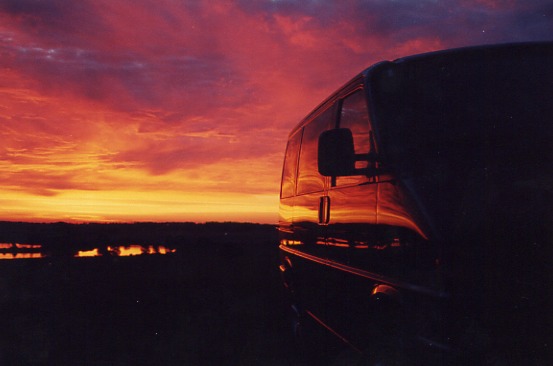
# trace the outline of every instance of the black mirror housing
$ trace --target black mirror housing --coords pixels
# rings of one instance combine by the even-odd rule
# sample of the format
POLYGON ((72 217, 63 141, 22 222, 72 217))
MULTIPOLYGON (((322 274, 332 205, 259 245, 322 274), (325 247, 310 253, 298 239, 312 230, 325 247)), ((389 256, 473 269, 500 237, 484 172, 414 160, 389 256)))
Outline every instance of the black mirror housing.
POLYGON ((318 170, 321 175, 326 176, 349 176, 355 174, 355 164, 356 158, 354 148, 353 135, 350 129, 344 128, 339 128, 326 131, 319 136, 318 145, 318 170))

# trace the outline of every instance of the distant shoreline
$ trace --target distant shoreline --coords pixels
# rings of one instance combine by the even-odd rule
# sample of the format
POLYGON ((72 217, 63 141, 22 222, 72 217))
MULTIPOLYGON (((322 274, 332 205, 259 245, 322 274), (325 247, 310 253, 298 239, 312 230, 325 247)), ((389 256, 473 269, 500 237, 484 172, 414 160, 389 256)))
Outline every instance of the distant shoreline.
POLYGON ((160 223, 149 222, 137 223, 96 223, 74 224, 61 222, 55 223, 35 223, 0 221, 0 243, 12 244, 40 245, 43 251, 50 256, 71 256, 80 251, 111 247, 132 245, 147 246, 161 246, 174 249, 181 248, 206 247, 239 243, 265 241, 276 242, 276 225, 251 223, 225 222, 212 222, 200 223, 186 222, 178 223, 174 222, 160 223))

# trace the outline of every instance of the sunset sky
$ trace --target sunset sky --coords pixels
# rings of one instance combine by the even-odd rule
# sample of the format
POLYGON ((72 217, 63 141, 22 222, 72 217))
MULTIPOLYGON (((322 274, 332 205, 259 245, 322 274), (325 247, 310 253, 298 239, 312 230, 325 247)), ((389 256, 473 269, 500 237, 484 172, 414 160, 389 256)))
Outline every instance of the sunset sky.
POLYGON ((140 221, 242 221, 272 223, 277 221, 279 182, 287 132, 320 101, 360 71, 375 62, 421 52, 468 45, 553 39, 553 6, 550 0, 464 0, 460 1, 410 0, 281 1, 87 0, 0 0, 0 220, 18 221, 117 222, 140 221))

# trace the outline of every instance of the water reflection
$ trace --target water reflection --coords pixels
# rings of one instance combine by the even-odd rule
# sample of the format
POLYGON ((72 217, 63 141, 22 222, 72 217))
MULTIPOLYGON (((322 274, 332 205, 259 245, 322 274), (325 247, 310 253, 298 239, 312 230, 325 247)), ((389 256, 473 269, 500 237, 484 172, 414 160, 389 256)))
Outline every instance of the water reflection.
POLYGON ((78 251, 76 255, 74 256, 79 257, 94 257, 102 255, 99 252, 98 248, 94 248, 96 249, 88 250, 78 251))
POLYGON ((0 259, 17 259, 36 258, 40 258, 45 256, 41 251, 42 246, 38 244, 32 244, 10 243, 0 243, 0 259))
POLYGON ((0 251, 9 251, 9 250, 14 251, 23 250, 21 249, 30 250, 37 250, 42 248, 43 247, 39 244, 31 244, 11 243, 0 243, 0 251))
MULTIPOLYGON (((112 256, 118 256, 122 257, 127 256, 150 255, 163 255, 175 253, 176 249, 167 247, 163 245, 146 245, 130 244, 132 245, 110 246, 88 249, 78 250, 71 256, 76 257, 89 257, 112 256)), ((50 257, 51 253, 40 244, 1 243, 0 244, 0 259, 16 259, 39 258, 50 257)))
POLYGON ((45 256, 41 253, 17 252, 8 253, 4 252, 0 252, 0 259, 18 259, 37 258, 41 258, 45 256))
MULTIPOLYGON (((162 245, 145 245, 131 244, 133 245, 119 246, 109 246, 105 249, 105 255, 118 256, 152 255, 157 254, 165 255, 166 254, 175 253, 177 249, 172 249, 162 245)), ((100 256, 104 255, 100 249, 96 248, 92 250, 83 251, 79 251, 74 257, 89 257, 100 256)))

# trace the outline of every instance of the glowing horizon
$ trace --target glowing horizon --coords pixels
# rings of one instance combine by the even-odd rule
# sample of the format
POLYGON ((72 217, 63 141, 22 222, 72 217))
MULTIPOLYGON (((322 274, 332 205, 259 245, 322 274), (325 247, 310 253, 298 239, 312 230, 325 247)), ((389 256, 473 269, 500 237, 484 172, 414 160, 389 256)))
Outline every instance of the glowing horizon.
POLYGON ((326 96, 371 63, 427 51, 477 44, 547 40, 553 38, 553 11, 546 1, 524 2, 481 0, 435 2, 327 1, 190 2, 158 1, 53 1, 11 0, 0 3, 0 195, 0 221, 50 222, 230 221, 272 223, 277 221, 279 185, 284 148, 289 130, 326 96))

